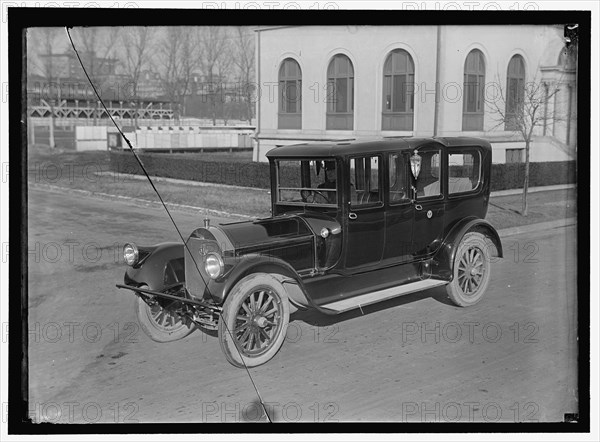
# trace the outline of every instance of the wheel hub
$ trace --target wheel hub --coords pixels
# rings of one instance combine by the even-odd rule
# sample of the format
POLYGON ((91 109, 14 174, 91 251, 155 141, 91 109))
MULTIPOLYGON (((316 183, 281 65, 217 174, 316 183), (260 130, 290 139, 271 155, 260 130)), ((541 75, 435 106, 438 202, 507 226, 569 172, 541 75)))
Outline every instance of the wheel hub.
POLYGON ((259 327, 261 328, 265 328, 267 324, 268 321, 267 320, 264 316, 260 315, 257 315, 253 320, 254 324, 259 327))

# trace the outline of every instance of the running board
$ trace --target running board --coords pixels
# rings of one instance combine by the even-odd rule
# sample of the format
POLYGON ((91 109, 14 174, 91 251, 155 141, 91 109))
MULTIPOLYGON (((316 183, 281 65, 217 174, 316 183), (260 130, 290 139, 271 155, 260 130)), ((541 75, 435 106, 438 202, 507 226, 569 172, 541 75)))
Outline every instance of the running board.
POLYGON ((326 304, 320 305, 319 308, 331 310, 336 313, 340 313, 364 306, 394 298, 403 295, 415 292, 426 290, 431 288, 448 284, 448 281, 433 279, 426 279, 410 283, 381 290, 326 304))

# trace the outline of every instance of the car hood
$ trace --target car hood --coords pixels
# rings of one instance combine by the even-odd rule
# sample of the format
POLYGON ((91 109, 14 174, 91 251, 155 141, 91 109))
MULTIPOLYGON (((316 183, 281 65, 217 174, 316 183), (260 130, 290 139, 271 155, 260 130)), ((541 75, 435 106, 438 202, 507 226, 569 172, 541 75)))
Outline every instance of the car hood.
POLYGON ((320 235, 323 228, 327 228, 330 232, 335 234, 341 232, 341 227, 338 221, 326 215, 314 212, 304 212, 300 214, 287 215, 251 221, 223 224, 218 227, 226 236, 230 243, 228 248, 238 251, 244 249, 270 245, 274 243, 284 243, 292 239, 309 236, 320 235))

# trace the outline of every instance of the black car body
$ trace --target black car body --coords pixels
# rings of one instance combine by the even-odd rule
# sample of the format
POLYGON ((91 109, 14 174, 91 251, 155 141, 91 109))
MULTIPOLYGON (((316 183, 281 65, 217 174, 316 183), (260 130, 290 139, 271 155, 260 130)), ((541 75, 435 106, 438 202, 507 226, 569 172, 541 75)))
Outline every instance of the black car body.
POLYGON ((128 246, 131 265, 127 270, 123 287, 134 290, 138 297, 138 315, 143 327, 154 340, 169 341, 185 336, 195 327, 218 328, 222 346, 229 361, 238 366, 258 366, 274 356, 283 341, 290 313, 297 309, 314 308, 325 314, 336 314, 404 294, 445 285, 450 298, 458 305, 467 306, 480 301, 489 281, 491 256, 502 256, 502 246, 496 230, 485 219, 490 195, 491 147, 487 141, 473 138, 393 138, 378 141, 296 145, 276 148, 268 153, 271 175, 272 217, 213 226, 208 223, 192 232, 185 244, 169 243, 151 247, 128 246))

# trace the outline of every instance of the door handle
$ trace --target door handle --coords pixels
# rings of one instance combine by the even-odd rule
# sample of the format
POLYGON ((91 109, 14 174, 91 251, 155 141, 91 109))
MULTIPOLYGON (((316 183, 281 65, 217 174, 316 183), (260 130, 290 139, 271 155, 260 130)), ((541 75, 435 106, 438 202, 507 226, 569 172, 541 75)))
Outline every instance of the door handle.
POLYGON ((349 215, 349 219, 353 220, 357 219, 357 214, 353 212, 350 212, 349 215))
POLYGON ((423 209, 422 205, 418 204, 416 206, 415 204, 415 209, 419 211, 423 209))

